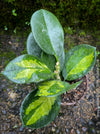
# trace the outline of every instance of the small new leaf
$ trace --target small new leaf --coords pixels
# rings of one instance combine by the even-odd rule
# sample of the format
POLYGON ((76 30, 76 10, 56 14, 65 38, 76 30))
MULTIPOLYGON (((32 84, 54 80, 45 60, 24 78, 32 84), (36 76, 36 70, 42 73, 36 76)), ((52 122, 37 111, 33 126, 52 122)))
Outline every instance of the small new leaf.
POLYGON ((52 80, 50 81, 49 81, 41 83, 42 84, 38 86, 38 91, 36 95, 39 96, 50 96, 48 97, 53 96, 55 96, 63 94, 65 92, 75 88, 79 85, 82 81, 77 82, 73 84, 69 84, 68 82, 65 82, 57 80, 52 80))

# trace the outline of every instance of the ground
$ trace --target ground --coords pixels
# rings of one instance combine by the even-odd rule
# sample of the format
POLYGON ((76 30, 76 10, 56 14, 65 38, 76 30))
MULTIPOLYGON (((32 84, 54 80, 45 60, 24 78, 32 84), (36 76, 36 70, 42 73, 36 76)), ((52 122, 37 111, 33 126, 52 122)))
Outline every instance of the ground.
MULTIPOLYGON (((97 100, 100 101, 98 98, 99 84, 99 74, 98 72, 99 60, 97 59, 95 67, 87 74, 88 82, 88 87, 81 99, 75 104, 73 105, 64 105, 64 96, 66 96, 66 94, 62 96, 62 103, 61 108, 59 114, 53 122, 47 126, 43 128, 35 130, 30 129, 26 128, 23 128, 22 125, 20 118, 20 107, 23 100, 26 95, 31 91, 34 86, 34 84, 26 84, 18 85, 20 84, 15 84, 0 74, 0 114, 1 112, 0 121, 0 134, 100 134, 100 115, 98 115, 98 110, 97 108, 98 104, 97 100)), ((21 37, 9 35, 0 35, 0 50, 1 48, 0 61, 1 65, 0 66, 0 71, 3 71, 8 62, 14 58, 22 54, 22 53, 26 53, 25 46, 26 37, 22 36, 21 37)), ((91 37, 93 36, 88 35, 85 37, 78 37, 77 35, 69 36, 66 35, 65 40, 65 45, 66 49, 70 49, 69 48, 70 45, 83 43, 93 45, 92 43, 96 41, 91 37), (70 39, 68 43, 66 40, 68 39, 70 39)), ((98 48, 99 50, 99 46, 97 46, 98 48)))

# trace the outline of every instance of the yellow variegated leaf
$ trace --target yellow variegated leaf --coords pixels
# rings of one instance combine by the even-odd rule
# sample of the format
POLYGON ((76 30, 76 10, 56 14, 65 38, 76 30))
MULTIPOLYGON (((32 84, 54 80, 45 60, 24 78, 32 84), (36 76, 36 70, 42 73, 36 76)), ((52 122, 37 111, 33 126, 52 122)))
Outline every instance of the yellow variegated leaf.
POLYGON ((36 97, 35 94, 36 96, 36 91, 32 91, 31 93, 27 95, 22 104, 21 109, 21 118, 24 126, 26 126, 32 128, 37 128, 42 127, 49 123, 55 118, 59 111, 60 107, 60 98, 58 97, 36 97))
POLYGON ((48 68, 45 64, 36 59, 32 60, 27 59, 29 60, 25 59, 27 60, 23 60, 20 62, 16 62, 15 64, 21 67, 28 68, 36 68, 36 66, 38 70, 38 68, 41 69, 39 68, 43 69, 48 68))
POLYGON ((54 103, 56 99, 55 97, 49 98, 51 97, 40 97, 39 99, 31 103, 27 109, 26 108, 26 113, 24 114, 28 115, 29 113, 30 112, 35 109, 36 109, 34 113, 31 117, 27 122, 26 124, 27 126, 32 124, 36 122, 38 120, 43 116, 48 115, 50 110, 51 110, 52 106, 54 103))
POLYGON ((80 61, 77 65, 76 63, 75 69, 74 67, 69 73, 67 77, 73 74, 76 74, 81 72, 85 70, 90 66, 92 62, 94 57, 93 53, 89 54, 91 55, 86 56, 82 59, 80 61))
POLYGON ((50 80, 52 81, 47 81, 42 83, 38 88, 39 89, 36 95, 39 96, 56 96, 61 94, 69 90, 76 88, 82 81, 77 82, 73 84, 69 84, 68 82, 64 82, 55 80, 50 80))
POLYGON ((84 45, 80 45, 76 46, 70 50, 70 51, 66 53, 65 64, 63 69, 63 73, 64 79, 69 80, 74 80, 82 77, 88 73, 94 65, 96 60, 96 48, 88 45, 82 44, 84 45))
POLYGON ((28 54, 24 55, 23 55, 16 58, 9 63, 5 69, 3 73, 5 75, 11 80, 14 82, 19 83, 24 83, 35 82, 39 82, 50 78, 53 77, 53 74, 49 68, 43 63, 39 60, 33 56, 31 55, 26 55, 28 54))
POLYGON ((25 78, 30 79, 33 73, 37 71, 37 69, 26 69, 22 71, 17 74, 16 77, 13 78, 17 80, 18 79, 20 79, 25 78))

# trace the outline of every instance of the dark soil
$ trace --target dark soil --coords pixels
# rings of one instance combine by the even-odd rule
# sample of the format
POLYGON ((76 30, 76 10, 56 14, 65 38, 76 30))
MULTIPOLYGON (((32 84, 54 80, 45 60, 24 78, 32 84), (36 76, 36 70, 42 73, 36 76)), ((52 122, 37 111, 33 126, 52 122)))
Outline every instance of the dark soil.
MULTIPOLYGON (((30 129, 26 128, 23 128, 22 125, 20 118, 20 107, 23 100, 26 95, 34 88, 34 84, 21 84, 23 85, 13 83, 4 77, 4 76, 0 75, 0 111, 0 134, 100 134, 100 114, 98 114, 98 105, 97 100, 100 96, 98 98, 98 92, 100 93, 99 85, 100 79, 99 81, 98 64, 98 60, 96 64, 96 65, 93 70, 92 70, 87 74, 88 82, 88 88, 86 88, 87 86, 86 78, 84 76, 83 81, 84 82, 80 85, 81 87, 71 91, 71 92, 62 95, 62 103, 61 108, 59 114, 53 122, 47 126, 43 128, 35 130, 30 129), (73 105, 66 105, 66 103, 73 103, 74 101, 77 102, 73 105)), ((9 61, 16 57, 16 56, 21 55, 21 51, 25 49, 25 45, 23 45, 26 39, 24 36, 22 41, 20 37, 6 36, 2 35, 4 36, 0 36, 0 51, 1 49, 0 60, 1 64, 0 66, 0 70, 3 71, 3 70, 9 61), (10 56, 9 57, 10 52, 11 52, 15 53, 10 56)))
POLYGON ((62 95, 62 105, 73 105, 77 103, 84 95, 88 87, 88 80, 87 76, 85 76, 81 79, 79 79, 83 81, 82 82, 76 89, 71 90, 67 92, 62 95))

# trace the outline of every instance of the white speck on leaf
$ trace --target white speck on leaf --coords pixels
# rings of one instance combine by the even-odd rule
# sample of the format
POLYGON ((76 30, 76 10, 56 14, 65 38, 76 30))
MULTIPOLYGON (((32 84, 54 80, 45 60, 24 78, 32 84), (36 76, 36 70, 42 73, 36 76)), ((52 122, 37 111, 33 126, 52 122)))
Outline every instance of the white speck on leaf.
POLYGON ((42 32, 46 32, 46 30, 44 29, 42 29, 42 32))

